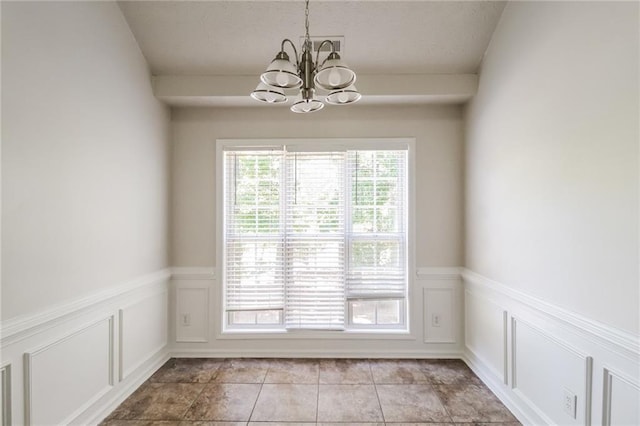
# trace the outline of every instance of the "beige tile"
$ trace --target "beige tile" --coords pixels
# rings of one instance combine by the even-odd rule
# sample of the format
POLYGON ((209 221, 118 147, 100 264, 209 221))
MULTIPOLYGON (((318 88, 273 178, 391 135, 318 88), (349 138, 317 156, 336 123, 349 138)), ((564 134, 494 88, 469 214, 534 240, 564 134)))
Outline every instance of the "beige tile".
POLYGON ((137 390, 112 413, 107 420, 180 420, 206 385, 200 384, 168 383, 147 383, 137 390))
POLYGON ((318 421, 327 422, 383 422, 382 414, 374 385, 319 385, 318 410, 318 421))
POLYGON ((442 384, 446 385, 457 384, 482 384, 480 380, 462 360, 422 360, 418 361, 420 368, 431 384, 442 384))
POLYGON ((415 360, 371 360, 370 363, 373 378, 376 384, 426 384, 428 381, 426 377, 415 360))
POLYGON ((178 426, 181 424, 177 421, 170 421, 148 420, 111 420, 100 423, 101 426, 178 426))
POLYGON ((470 423, 458 423, 454 426, 522 426, 521 423, 517 422, 497 423, 493 422, 489 423, 481 423, 474 422, 470 423))
POLYGON ((385 421, 386 422, 449 422, 451 421, 433 389, 428 385, 378 385, 376 386, 385 421))
POLYGON ((255 402, 259 392, 261 384, 209 384, 194 403, 186 414, 185 420, 204 420, 227 421, 248 421, 255 402))
POLYGON ((166 383, 208 383, 216 373, 217 369, 225 361, 222 359, 197 358, 172 358, 163 365, 150 379, 151 382, 166 383))
POLYGON ((361 422, 337 422, 339 423, 333 422, 320 422, 315 425, 318 426, 385 426, 385 423, 379 422, 375 423, 361 422))
POLYGON ((316 423, 312 422, 250 422, 249 421, 248 426, 316 426, 316 423))
POLYGON ((486 422, 490 423, 503 422, 516 422, 517 420, 503 404, 498 399, 495 395, 484 386, 470 385, 433 386, 450 415, 454 422, 462 423, 477 422, 486 422))
POLYGON ((365 360, 339 359, 328 359, 326 360, 320 360, 319 383, 322 384, 369 384, 373 383, 369 362, 365 360))
POLYGON ((316 422, 318 385, 290 384, 263 384, 251 418, 251 422, 316 422))
POLYGON ((218 370, 216 375, 212 381, 218 383, 263 383, 270 364, 268 360, 258 359, 230 359, 225 362, 218 370))
POLYGON ((318 384, 319 364, 317 360, 280 359, 271 361, 264 383, 278 383, 301 384, 318 384))
POLYGON ((452 423, 435 423, 431 422, 413 423, 403 423, 391 422, 387 422, 386 425, 391 426, 454 426, 454 424, 452 423))
POLYGON ((247 422, 225 422, 205 421, 183 421, 179 423, 179 426, 246 426, 247 422))

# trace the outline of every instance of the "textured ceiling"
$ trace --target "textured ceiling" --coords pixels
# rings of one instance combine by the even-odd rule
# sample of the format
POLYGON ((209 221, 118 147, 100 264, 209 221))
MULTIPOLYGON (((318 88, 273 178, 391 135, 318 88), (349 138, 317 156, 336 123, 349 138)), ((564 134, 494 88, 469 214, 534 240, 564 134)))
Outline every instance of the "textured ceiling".
MULTIPOLYGON (((504 7, 504 2, 469 1, 310 1, 310 36, 345 36, 345 46, 343 58, 358 74, 386 74, 475 73, 504 7)), ((227 75, 232 74, 259 75, 278 52, 282 38, 291 38, 296 44, 304 33, 304 1, 257 1, 135 1, 119 2, 121 9, 149 64, 154 75, 227 75)))

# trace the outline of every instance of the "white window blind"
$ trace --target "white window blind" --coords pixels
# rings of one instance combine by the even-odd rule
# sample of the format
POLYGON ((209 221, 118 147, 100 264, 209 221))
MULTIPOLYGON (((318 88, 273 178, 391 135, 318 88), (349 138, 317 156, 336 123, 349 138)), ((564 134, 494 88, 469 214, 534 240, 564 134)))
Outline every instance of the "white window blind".
POLYGON ((345 267, 344 184, 345 152, 294 152, 287 154, 286 167, 286 311, 285 315, 287 328, 320 328, 327 329, 344 327, 344 285, 345 267))
POLYGON ((267 326, 286 329, 341 329, 366 326, 386 328, 404 324, 407 284, 407 150, 352 150, 302 149, 296 146, 291 149, 253 150, 246 148, 224 151, 224 281, 227 324, 234 328, 267 326))
POLYGON ((406 248, 406 151, 350 151, 348 157, 348 175, 350 179, 350 224, 347 235, 350 256, 346 287, 348 298, 402 298, 405 292, 407 263, 406 248))
POLYGON ((284 232, 282 212, 282 171, 284 159, 284 151, 236 151, 225 153, 225 287, 227 312, 242 311, 278 311, 284 309, 284 275, 282 266, 284 261, 284 232))

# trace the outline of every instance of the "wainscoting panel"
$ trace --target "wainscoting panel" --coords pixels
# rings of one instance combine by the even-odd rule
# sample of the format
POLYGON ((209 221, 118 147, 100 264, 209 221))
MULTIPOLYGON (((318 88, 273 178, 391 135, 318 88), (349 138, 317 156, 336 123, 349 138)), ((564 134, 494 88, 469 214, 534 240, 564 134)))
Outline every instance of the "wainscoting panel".
POLYGON ((482 296, 466 291, 465 296, 465 345, 479 359, 483 362, 484 366, 489 368, 495 376, 500 378, 503 383, 507 383, 507 328, 506 317, 507 313, 501 306, 482 296))
POLYGON ((457 318, 454 315, 455 311, 454 306, 455 290, 452 288, 423 288, 423 295, 424 317, 424 343, 456 343, 455 326, 457 318))
POLYGON ((97 322, 88 325, 47 345, 25 353, 26 404, 26 424, 40 425, 49 424, 67 424, 75 417, 108 391, 113 384, 113 337, 114 317, 110 316, 97 322))
POLYGON ((168 291, 163 291, 152 296, 144 298, 119 310, 120 338, 119 379, 124 380, 135 370, 167 345, 168 307, 168 291))
POLYGON ((126 398, 167 359, 167 317, 169 270, 162 270, 122 283, 116 283, 110 288, 31 315, 10 319, 0 323, 0 350, 3 354, 0 369, 0 416, 3 425, 46 425, 63 424, 94 425, 126 398), (118 380, 120 370, 128 376, 122 381, 118 380))
POLYGON ((581 353, 528 323, 514 318, 512 322, 513 370, 512 387, 519 396, 553 424, 572 425, 589 425, 592 358, 581 353), (570 398, 570 405, 574 408, 565 407, 565 398, 570 398))
POLYGON ((0 367, 0 423, 3 426, 11 426, 11 364, 5 364, 0 367))
POLYGON ((176 288, 176 342, 207 342, 209 334, 209 289, 208 284, 197 286, 190 283, 188 284, 178 284, 176 288))
POLYGON ((603 426, 623 425, 627 426, 640 425, 640 385, 637 379, 629 378, 605 368, 604 371, 603 409, 603 426))
POLYGON ((636 426, 640 424, 640 386, 637 378, 640 377, 640 337, 608 326, 520 292, 468 270, 463 270, 466 311, 466 346, 464 358, 471 367, 519 419, 525 425, 555 424, 562 425, 597 425, 636 426), (503 339, 507 342, 503 366, 510 368, 506 383, 499 373, 499 340, 503 339), (510 319, 502 329, 499 325, 501 308, 510 319))

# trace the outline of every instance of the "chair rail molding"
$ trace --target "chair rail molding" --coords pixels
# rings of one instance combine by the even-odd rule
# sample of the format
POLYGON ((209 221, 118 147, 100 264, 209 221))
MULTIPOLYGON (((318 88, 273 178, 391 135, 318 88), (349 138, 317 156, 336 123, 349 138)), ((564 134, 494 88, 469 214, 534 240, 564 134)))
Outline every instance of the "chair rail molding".
POLYGON ((421 267, 416 269, 416 278, 419 280, 460 280, 463 267, 421 267))
POLYGON ((175 280, 216 280, 216 274, 217 272, 215 267, 171 267, 171 278, 175 280))
POLYGON ((104 290, 50 308, 36 313, 19 316, 0 322, 0 345, 5 346, 33 335, 52 327, 72 317, 90 310, 100 304, 104 304, 112 300, 138 290, 153 286, 162 281, 168 280, 172 274, 169 268, 141 276, 104 290))
POLYGON ((606 347, 613 345, 633 360, 640 356, 640 336, 618 329, 588 318, 553 304, 529 295, 467 269, 462 269, 461 274, 466 286, 472 291, 480 288, 490 290, 495 293, 521 303, 534 310, 566 325, 571 327, 573 331, 581 334, 585 337, 589 338, 606 347))

